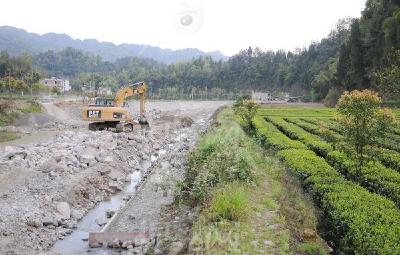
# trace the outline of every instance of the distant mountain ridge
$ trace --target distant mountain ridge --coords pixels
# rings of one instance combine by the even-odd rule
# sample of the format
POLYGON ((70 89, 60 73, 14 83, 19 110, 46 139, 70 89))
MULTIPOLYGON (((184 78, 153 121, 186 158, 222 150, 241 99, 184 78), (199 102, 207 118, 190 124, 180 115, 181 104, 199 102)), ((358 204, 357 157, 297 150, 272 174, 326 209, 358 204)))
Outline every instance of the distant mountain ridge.
POLYGON ((42 35, 28 32, 24 30, 9 26, 0 26, 0 50, 5 50, 14 56, 23 53, 35 54, 49 50, 60 50, 69 47, 86 51, 99 56, 106 60, 111 61, 115 60, 119 58, 134 56, 135 57, 150 58, 160 62, 168 64, 180 61, 185 61, 190 60, 194 57, 205 55, 211 56, 214 60, 227 59, 220 51, 204 52, 194 48, 180 49, 181 50, 162 49, 158 47, 136 44, 122 44, 118 45, 108 42, 100 42, 94 39, 86 39, 84 40, 74 39, 65 34, 49 33, 42 35))

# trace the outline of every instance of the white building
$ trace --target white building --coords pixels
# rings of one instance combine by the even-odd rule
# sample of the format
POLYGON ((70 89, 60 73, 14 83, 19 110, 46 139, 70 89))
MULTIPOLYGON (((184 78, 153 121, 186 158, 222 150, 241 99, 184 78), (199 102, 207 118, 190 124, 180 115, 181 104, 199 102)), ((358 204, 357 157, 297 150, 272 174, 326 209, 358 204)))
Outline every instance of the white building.
POLYGON ((59 79, 55 77, 51 77, 53 78, 48 78, 41 81, 41 83, 49 87, 54 87, 58 88, 61 92, 66 92, 71 90, 71 87, 69 83, 69 80, 59 79))
POLYGON ((260 103, 266 103, 271 100, 270 97, 269 93, 267 92, 257 92, 253 90, 252 93, 251 98, 252 100, 257 102, 260 103))

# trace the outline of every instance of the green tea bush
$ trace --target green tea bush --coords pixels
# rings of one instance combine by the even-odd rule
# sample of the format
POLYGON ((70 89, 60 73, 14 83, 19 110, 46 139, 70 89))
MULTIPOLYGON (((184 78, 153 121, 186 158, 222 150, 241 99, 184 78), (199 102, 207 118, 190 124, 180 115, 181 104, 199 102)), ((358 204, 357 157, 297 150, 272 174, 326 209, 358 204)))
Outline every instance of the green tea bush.
POLYGON ((322 118, 317 119, 315 118, 307 118, 301 117, 300 119, 304 121, 305 122, 319 126, 322 124, 326 125, 329 129, 338 134, 343 135, 343 131, 341 130, 339 125, 334 119, 322 118))
POLYGON ((347 180, 331 167, 323 158, 319 157, 314 153, 308 150, 289 149, 278 153, 281 159, 286 162, 289 167, 295 174, 299 176, 306 188, 312 195, 317 204, 324 213, 324 220, 327 236, 333 242, 338 254, 400 254, 400 244, 399 240, 400 226, 400 212, 393 202, 379 195, 371 193, 365 189, 347 180))
POLYGON ((398 143, 400 142, 400 136, 390 131, 393 131, 391 130, 387 132, 384 136, 386 140, 388 140, 398 143))
POLYGON ((376 92, 368 90, 359 91, 355 90, 350 92, 345 92, 340 98, 336 107, 338 114, 337 119, 345 139, 346 144, 351 147, 360 168, 366 164, 365 156, 366 158, 366 147, 383 138, 386 132, 391 129, 395 122, 395 115, 390 109, 381 107, 382 103, 382 100, 376 92))
POLYGON ((322 122, 314 122, 317 124, 313 124, 309 122, 304 121, 304 119, 296 118, 285 118, 286 122, 292 123, 300 127, 306 131, 312 134, 319 136, 328 142, 337 142, 343 139, 343 137, 332 130, 329 129, 329 126, 322 122))
POLYGON ((294 124, 286 122, 283 118, 275 117, 267 117, 267 120, 274 124, 275 126, 289 137, 293 139, 302 141, 305 145, 319 155, 325 156, 332 150, 332 146, 319 137, 308 132, 294 124))
POLYGON ((352 159, 342 152, 334 151, 328 154, 327 159, 328 162, 344 175, 372 192, 380 194, 390 199, 400 206, 400 173, 388 168, 387 168, 377 161, 369 161, 360 169, 356 160, 352 159))
POLYGON ((395 151, 383 148, 375 147, 370 147, 368 150, 369 157, 376 158, 383 163, 382 164, 389 168, 391 168, 399 172, 400 172, 400 153, 395 151))
POLYGON ((390 132, 394 133, 395 134, 400 136, 400 129, 398 124, 397 122, 397 126, 391 128, 390 132))
POLYGON ((381 138, 376 140, 374 144, 375 144, 379 146, 387 149, 392 150, 399 152, 400 152, 400 143, 397 142, 389 139, 381 138))
POLYGON ((257 131, 257 135, 263 146, 267 147, 274 150, 280 150, 294 148, 300 149, 304 149, 307 147, 303 143, 291 139, 277 129, 274 125, 270 123, 265 121, 263 117, 256 116, 254 120, 254 123, 257 131))

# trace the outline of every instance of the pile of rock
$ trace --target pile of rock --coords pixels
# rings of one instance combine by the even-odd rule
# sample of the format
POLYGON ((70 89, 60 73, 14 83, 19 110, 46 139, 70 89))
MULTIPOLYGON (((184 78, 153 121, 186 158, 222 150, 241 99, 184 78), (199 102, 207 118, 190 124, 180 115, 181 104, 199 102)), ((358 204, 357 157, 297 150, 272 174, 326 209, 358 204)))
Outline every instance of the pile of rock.
POLYGON ((8 146, 0 154, 0 178, 5 179, 17 175, 19 180, 13 185, 0 191, 0 234, 9 245, 0 245, 0 255, 12 251, 16 251, 29 254, 48 249, 56 240, 62 238, 71 233, 76 226, 78 221, 94 206, 116 192, 121 190, 129 179, 129 174, 137 168, 141 160, 150 158, 156 151, 153 147, 154 139, 137 134, 132 134, 104 132, 95 132, 83 133, 66 131, 47 142, 23 146, 8 146), (23 246, 17 244, 23 242, 23 246))

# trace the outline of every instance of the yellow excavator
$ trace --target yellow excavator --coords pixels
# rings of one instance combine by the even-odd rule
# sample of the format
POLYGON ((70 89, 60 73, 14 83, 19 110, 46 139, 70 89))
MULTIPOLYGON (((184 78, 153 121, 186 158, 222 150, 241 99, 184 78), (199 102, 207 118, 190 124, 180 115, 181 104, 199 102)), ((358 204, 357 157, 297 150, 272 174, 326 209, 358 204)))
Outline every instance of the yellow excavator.
POLYGON ((108 130, 113 127, 117 132, 128 131, 133 131, 134 126, 137 122, 142 125, 148 125, 148 122, 145 116, 145 96, 147 89, 146 83, 142 81, 137 83, 125 86, 118 90, 114 99, 100 98, 95 98, 95 104, 93 104, 83 108, 82 113, 82 119, 86 121, 90 121, 89 126, 89 130, 95 131, 108 130), (128 105, 126 101, 127 98, 136 94, 139 94, 140 106, 140 116, 138 120, 135 121, 128 109, 128 105))

